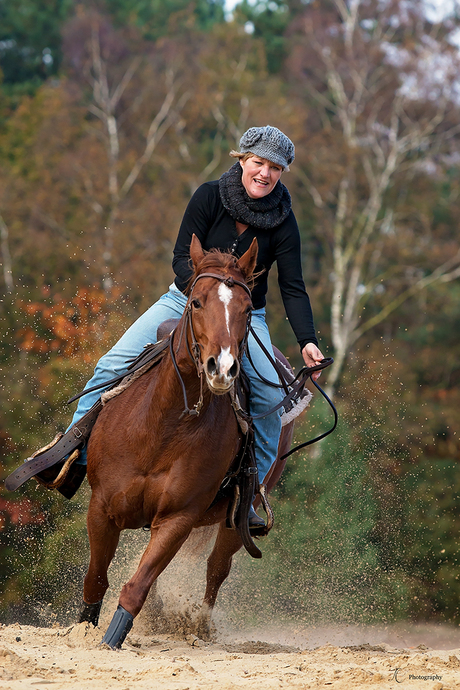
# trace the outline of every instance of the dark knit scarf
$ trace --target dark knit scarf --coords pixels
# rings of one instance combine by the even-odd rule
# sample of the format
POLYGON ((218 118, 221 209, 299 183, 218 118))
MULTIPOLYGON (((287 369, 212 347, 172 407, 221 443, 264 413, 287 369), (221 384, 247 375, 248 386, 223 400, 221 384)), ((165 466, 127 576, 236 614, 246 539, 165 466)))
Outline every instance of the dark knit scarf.
POLYGON ((252 199, 247 193, 242 182, 242 167, 238 161, 226 172, 219 178, 219 188, 221 200, 225 208, 235 221, 261 229, 268 229, 276 227, 282 223, 288 215, 291 209, 291 197, 286 187, 279 180, 269 195, 258 199, 252 199))

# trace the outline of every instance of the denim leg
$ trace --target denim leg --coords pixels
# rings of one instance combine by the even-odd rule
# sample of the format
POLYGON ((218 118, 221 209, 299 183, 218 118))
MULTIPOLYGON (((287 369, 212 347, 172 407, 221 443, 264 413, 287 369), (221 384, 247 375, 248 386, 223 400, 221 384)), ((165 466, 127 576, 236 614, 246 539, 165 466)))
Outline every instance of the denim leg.
MULTIPOLYGON (((263 482, 271 466, 276 459, 281 428, 280 409, 267 416, 254 421, 255 449, 260 484, 263 482)), ((251 389, 250 402, 250 413, 256 415, 272 408, 282 400, 283 395, 279 388, 271 387, 262 381, 249 361, 248 357, 244 354, 242 362, 243 368, 250 380, 251 389)), ((256 342, 254 338, 250 333, 248 340, 248 349, 255 368, 266 379, 277 384, 279 380, 275 370, 260 347, 256 342)), ((254 310, 252 317, 252 327, 269 352, 274 353, 267 325, 265 321, 265 308, 254 310)))
MULTIPOLYGON (((136 320, 109 352, 102 357, 97 364, 93 376, 86 385, 86 389, 109 380, 114 377, 127 371, 127 361, 140 354, 145 345, 156 342, 158 326, 166 319, 181 317, 187 302, 187 297, 172 284, 167 292, 141 316, 136 320)), ((70 426, 80 420, 83 415, 88 411, 99 398, 102 388, 80 398, 70 426)))

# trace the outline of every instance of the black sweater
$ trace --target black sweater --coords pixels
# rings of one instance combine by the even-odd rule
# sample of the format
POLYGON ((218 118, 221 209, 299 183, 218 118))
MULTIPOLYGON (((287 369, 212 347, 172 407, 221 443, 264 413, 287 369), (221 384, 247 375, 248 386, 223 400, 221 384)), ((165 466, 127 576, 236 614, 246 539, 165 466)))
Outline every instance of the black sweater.
POLYGON ((249 248, 253 238, 257 238, 259 250, 256 272, 263 271, 252 290, 252 300, 255 310, 264 307, 266 303, 267 283, 268 273, 273 263, 277 261, 279 286, 287 316, 301 348, 310 342, 317 344, 310 301, 303 281, 301 261, 300 236, 296 220, 292 210, 284 221, 277 227, 270 229, 258 229, 250 226, 238 237, 235 221, 226 210, 221 202, 218 180, 202 184, 193 195, 185 211, 174 250, 173 267, 176 276, 175 283, 180 290, 184 292, 192 273, 190 262, 190 246, 192 235, 196 234, 205 250, 216 248, 223 250, 232 250, 235 255, 239 257, 249 248))

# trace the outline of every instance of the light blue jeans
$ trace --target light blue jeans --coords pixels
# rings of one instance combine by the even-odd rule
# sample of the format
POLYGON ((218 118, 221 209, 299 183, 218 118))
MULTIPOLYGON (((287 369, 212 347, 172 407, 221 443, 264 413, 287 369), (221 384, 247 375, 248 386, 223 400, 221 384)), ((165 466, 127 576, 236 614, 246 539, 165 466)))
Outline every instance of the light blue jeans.
MULTIPOLYGON (((164 321, 171 318, 181 318, 188 299, 173 283, 167 292, 141 316, 136 320, 109 352, 102 357, 97 364, 93 376, 84 388, 89 388, 109 380, 117 375, 127 372, 127 362, 138 355, 146 344, 156 342, 158 326, 164 321)), ((261 484, 276 458, 281 428, 280 409, 267 416, 254 421, 255 448, 259 479, 261 484)), ((270 409, 279 403, 283 397, 279 388, 272 387, 263 382, 244 353, 242 361, 242 366, 250 381, 251 390, 250 401, 250 415, 256 415, 270 409)), ((248 340, 249 351, 256 370, 267 380, 278 383, 278 377, 273 367, 251 333, 248 340)), ((252 311, 252 327, 268 351, 273 352, 269 333, 265 318, 265 308, 252 311)), ((80 398, 77 409, 73 417, 71 425, 77 422, 92 406, 100 396, 101 390, 86 394, 80 398)), ((86 462, 84 452, 79 462, 86 462)))

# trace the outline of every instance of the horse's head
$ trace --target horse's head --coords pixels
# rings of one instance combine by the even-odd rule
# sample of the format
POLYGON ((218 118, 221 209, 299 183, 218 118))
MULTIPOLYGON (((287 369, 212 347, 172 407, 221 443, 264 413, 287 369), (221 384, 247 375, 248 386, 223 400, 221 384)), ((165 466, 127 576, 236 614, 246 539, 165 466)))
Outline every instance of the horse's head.
POLYGON ((191 326, 191 346, 195 351, 195 356, 203 369, 210 390, 215 394, 223 394, 229 390, 238 374, 243 345, 247 332, 252 305, 251 296, 247 283, 252 277, 257 259, 258 246, 255 238, 245 254, 239 259, 230 254, 215 250, 204 252, 197 237, 193 235, 190 251, 194 272, 190 285, 188 306, 191 326))

